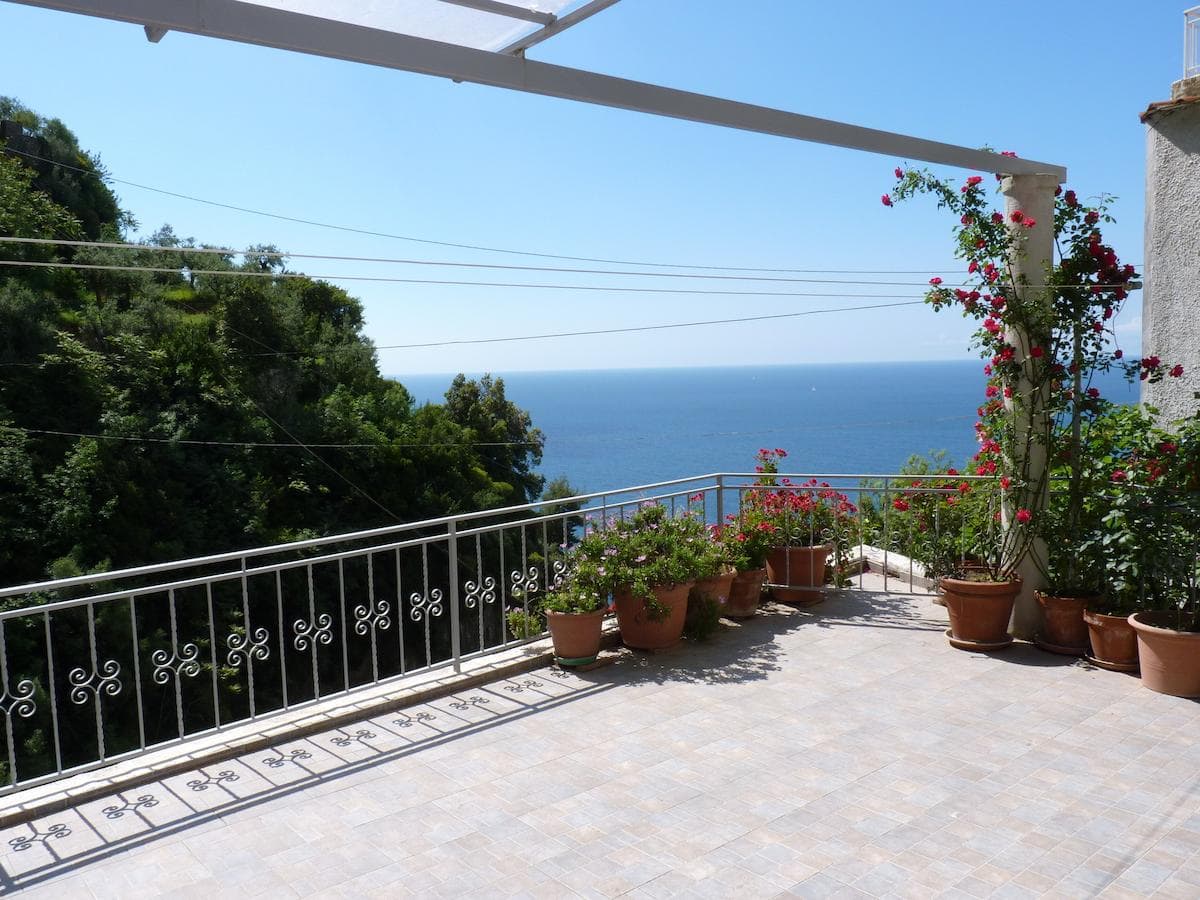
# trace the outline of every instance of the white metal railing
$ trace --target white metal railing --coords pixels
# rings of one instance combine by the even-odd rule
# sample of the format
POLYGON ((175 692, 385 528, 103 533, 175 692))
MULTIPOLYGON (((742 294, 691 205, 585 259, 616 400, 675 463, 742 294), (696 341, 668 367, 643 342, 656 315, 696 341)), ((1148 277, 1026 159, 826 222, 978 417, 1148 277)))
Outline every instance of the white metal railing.
MULTIPOLYGON (((506 612, 529 609, 565 571, 567 551, 585 528, 623 516, 645 502, 661 503, 677 514, 689 508, 710 522, 722 522, 756 486, 760 473, 715 473, 699 476, 284 544, 0 589, 0 713, 3 717, 0 794, 51 781, 249 721, 279 715, 338 694, 444 667, 521 643, 506 627, 506 612)), ((888 533, 892 497, 920 490, 954 494, 955 486, 914 487, 913 476, 857 474, 812 476, 779 474, 798 485, 813 476, 852 496, 860 509, 869 495, 880 516, 870 522, 860 515, 848 540, 903 552, 906 537, 888 533)), ((955 476, 955 484, 994 483, 992 478, 955 476)))
POLYGON ((1200 6, 1189 9, 1184 12, 1185 25, 1184 46, 1184 78, 1200 75, 1200 6))

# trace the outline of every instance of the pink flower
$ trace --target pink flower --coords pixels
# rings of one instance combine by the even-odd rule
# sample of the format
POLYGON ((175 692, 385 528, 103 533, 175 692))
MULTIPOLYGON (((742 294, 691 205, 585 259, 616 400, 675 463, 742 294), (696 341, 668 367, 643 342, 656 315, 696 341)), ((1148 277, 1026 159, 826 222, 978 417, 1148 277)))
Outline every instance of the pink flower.
POLYGON ((1020 224, 1024 219, 1024 213, 1020 210, 1014 210, 1009 217, 1012 222, 1020 224))
POLYGON ((984 179, 980 176, 972 176, 967 178, 966 182, 968 186, 975 186, 981 183, 984 179))
POLYGON ((892 198, 888 194, 884 194, 881 198, 882 204, 887 207, 891 207, 893 204, 892 198))
POLYGON ((1025 508, 1020 508, 1016 514, 1016 520, 1022 524, 1028 523, 1032 517, 1031 511, 1025 508))
POLYGON ((1002 489, 1008 489, 1011 484, 1011 478, 1006 475, 1001 477, 1000 484, 1002 489))
POLYGON ((929 282, 932 285, 936 287, 942 284, 943 280, 942 278, 935 276, 930 279, 929 282))
POLYGON ((977 261, 973 260, 969 263, 968 270, 969 273, 976 273, 979 269, 979 265, 977 261))
POLYGON ((903 170, 898 166, 894 171, 895 177, 898 179, 903 178, 904 174, 903 170))
POLYGON ((1024 222, 1024 226, 1029 229, 1031 229, 1037 225, 1036 220, 1032 218, 1027 217, 1024 222))
POLYGON ((1182 376, 1184 371, 1182 365, 1176 365, 1168 372, 1171 377, 1177 378, 1182 376))
POLYGON ((1127 480, 1127 473, 1122 470, 1115 470, 1111 476, 1111 480, 1115 482, 1121 482, 1127 480))

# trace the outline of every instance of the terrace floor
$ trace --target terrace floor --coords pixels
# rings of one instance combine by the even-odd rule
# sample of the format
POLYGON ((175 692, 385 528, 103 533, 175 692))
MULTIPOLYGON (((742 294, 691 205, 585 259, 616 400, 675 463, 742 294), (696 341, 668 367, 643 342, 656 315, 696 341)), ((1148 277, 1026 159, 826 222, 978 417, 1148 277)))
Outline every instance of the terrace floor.
POLYGON ((777 607, 704 643, 653 655, 627 654, 610 666, 579 674, 543 669, 159 782, 0 832, 0 889, 50 897, 453 896, 742 896, 1200 897, 1200 703, 1150 693, 1135 679, 1019 645, 990 657, 952 650, 944 639, 945 613, 927 597, 868 590, 845 593, 808 612, 777 607))

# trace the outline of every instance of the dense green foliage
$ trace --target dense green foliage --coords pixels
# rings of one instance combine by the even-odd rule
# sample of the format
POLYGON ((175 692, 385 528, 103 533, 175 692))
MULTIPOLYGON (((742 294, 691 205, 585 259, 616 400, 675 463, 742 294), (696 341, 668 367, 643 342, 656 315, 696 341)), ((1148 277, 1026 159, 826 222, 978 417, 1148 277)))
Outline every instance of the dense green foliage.
MULTIPOLYGON (((381 376, 358 301, 332 284, 292 276, 268 246, 241 257, 193 252, 111 250, 6 244, 2 258, 148 267, 162 272, 0 267, 0 521, 0 584, 142 563, 369 527, 460 511, 525 503, 540 496, 541 436, 525 413, 506 399, 502 380, 456 378, 442 405, 417 405, 402 385, 381 376), (297 443, 362 446, 301 449, 297 443), (254 448, 246 443, 293 445, 254 448)), ((23 124, 26 134, 16 139, 8 127, 10 153, 0 152, 0 236, 125 240, 133 223, 104 183, 102 169, 60 121, 42 119, 10 100, 0 98, 0 117, 23 124)), ((203 249, 163 228, 149 241, 157 247, 203 249)))

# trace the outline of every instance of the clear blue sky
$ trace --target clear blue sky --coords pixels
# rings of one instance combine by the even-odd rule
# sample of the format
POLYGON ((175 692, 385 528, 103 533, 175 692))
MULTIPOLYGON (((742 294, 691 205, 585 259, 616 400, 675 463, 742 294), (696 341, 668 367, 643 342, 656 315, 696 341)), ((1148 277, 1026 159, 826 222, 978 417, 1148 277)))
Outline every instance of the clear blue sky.
MULTIPOLYGON (((789 268, 953 270, 949 221, 928 205, 880 206, 899 160, 179 34, 150 45, 137 27, 0 2, 0 91, 68 124, 117 177, 222 201, 306 218, 441 240, 621 259, 789 268)), ((998 8, 947 0, 909 4, 730 3, 725 0, 627 0, 530 52, 534 58, 969 146, 989 146, 1068 166, 1071 186, 1084 196, 1104 191, 1119 196, 1109 237, 1125 260, 1141 264, 1145 136, 1137 115, 1151 101, 1165 99, 1181 71, 1182 2, 1009 2, 998 8)), ((955 315, 913 307, 679 331, 428 350, 380 351, 381 369, 388 373, 749 364, 965 358, 968 326, 955 315)), ((365 302, 370 336, 380 345, 675 322, 866 303, 863 299, 694 297, 346 283, 365 302)), ((200 241, 238 247, 268 241, 290 251, 451 260, 539 262, 351 235, 229 212, 118 185, 118 194, 147 234, 164 223, 200 241)), ((459 278, 455 271, 293 261, 306 272, 459 278)), ((920 288, 795 285, 783 289, 920 296, 920 288)), ((1137 348, 1140 307, 1133 303, 1117 323, 1123 346, 1137 348)), ((576 275, 510 279, 595 284, 576 275)), ((925 275, 889 279, 924 283, 925 275)))

